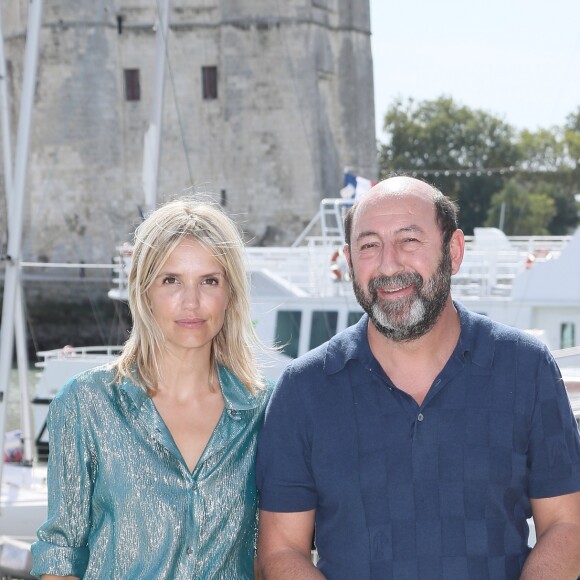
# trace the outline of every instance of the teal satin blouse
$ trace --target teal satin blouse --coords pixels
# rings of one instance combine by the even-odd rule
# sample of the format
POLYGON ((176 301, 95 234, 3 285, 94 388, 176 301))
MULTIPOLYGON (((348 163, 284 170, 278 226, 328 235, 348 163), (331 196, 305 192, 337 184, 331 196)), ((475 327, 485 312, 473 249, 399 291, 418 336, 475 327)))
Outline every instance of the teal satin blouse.
POLYGON ((48 518, 38 531, 38 541, 33 544, 33 574, 73 575, 88 579, 252 579, 257 517, 257 495, 254 478, 254 465, 257 435, 271 390, 266 388, 253 397, 236 377, 225 368, 219 367, 219 377, 225 404, 224 411, 194 471, 189 471, 166 426, 149 397, 133 382, 125 380, 119 385, 113 382, 114 370, 108 365, 79 374, 65 386, 50 405, 48 426, 51 450, 48 469, 48 518))

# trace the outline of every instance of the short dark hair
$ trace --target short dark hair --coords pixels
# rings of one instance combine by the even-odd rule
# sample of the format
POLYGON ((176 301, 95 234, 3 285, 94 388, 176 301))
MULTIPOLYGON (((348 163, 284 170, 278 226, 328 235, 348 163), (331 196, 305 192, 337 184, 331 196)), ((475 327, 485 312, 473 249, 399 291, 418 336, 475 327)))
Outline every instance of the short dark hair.
MULTIPOLYGON (((429 184, 433 190, 433 201, 435 209, 437 223, 441 229, 444 245, 448 244, 454 231, 458 230, 458 222, 459 208, 457 204, 445 195, 437 188, 429 184)), ((359 202, 356 202, 345 214, 344 223, 345 243, 350 246, 350 240, 354 215, 359 202)))
POLYGON ((432 186, 434 191, 433 200, 435 208, 436 218, 438 224, 441 230, 443 238, 443 242, 446 246, 451 239, 452 235, 458 228, 458 222, 459 208, 456 202, 455 202, 445 195, 438 189, 432 186))

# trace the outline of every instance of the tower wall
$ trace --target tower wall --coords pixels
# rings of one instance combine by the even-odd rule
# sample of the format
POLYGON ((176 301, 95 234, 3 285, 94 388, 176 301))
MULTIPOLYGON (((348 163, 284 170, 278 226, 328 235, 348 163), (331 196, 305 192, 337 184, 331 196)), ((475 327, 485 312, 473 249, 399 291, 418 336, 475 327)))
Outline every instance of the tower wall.
MULTIPOLYGON (((159 202, 187 191, 209 191, 242 226, 251 244, 289 244, 315 214, 321 198, 338 196, 344 166, 373 179, 376 173, 372 69, 368 0, 288 0, 276 3, 266 0, 172 0, 169 21, 164 114, 158 194, 159 202), (217 66, 217 99, 202 99, 202 66, 217 66)), ((118 244, 129 238, 140 217, 138 208, 144 206, 141 181, 144 135, 148 127, 152 100, 155 56, 155 0, 51 0, 45 1, 27 186, 24 256, 28 260, 109 262, 118 244), (140 100, 126 101, 124 69, 139 70, 140 100)), ((27 1, 15 0, 2 8, 10 88, 13 131, 15 135, 22 77, 27 1)))

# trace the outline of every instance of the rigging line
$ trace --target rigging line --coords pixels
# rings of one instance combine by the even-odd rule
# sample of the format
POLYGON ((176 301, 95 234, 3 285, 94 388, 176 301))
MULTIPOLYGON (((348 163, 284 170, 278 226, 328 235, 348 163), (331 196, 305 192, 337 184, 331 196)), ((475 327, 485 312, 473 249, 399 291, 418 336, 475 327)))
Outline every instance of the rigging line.
MULTIPOLYGON (((286 26, 281 23, 280 32, 282 38, 282 42, 286 58, 290 72, 290 76, 294 90, 294 94, 298 108, 299 113, 307 108, 301 106, 298 88, 297 77, 294 68, 286 36, 286 26)), ((311 159, 313 158, 313 146, 310 133, 308 132, 303 115, 299 114, 300 121, 303 131, 304 137, 311 159)), ((282 21, 283 8, 283 4, 282 0, 277 0, 278 7, 281 19, 282 21)))
MULTIPOLYGON (((211 140, 216 144, 215 154, 211 155, 209 176, 220 184, 217 189, 225 188, 229 182, 229 164, 221 162, 225 157, 226 143, 227 139, 225 130, 218 130, 218 138, 215 137, 216 125, 210 121, 210 117, 201 113, 198 118, 203 125, 202 131, 212 136, 211 140)), ((220 120, 223 126, 227 123, 226 119, 227 99, 228 93, 219 84, 220 71, 223 79, 225 67, 223 67, 224 59, 224 51, 223 46, 224 30, 223 9, 221 9, 219 26, 218 31, 219 39, 217 55, 213 60, 218 71, 217 88, 217 95, 220 102, 220 120)), ((214 64, 210 61, 207 39, 209 35, 201 32, 201 51, 203 58, 201 65, 206 66, 214 64)), ((200 14, 208 14, 211 10, 211 4, 213 0, 203 0, 200 4, 200 14)), ((212 190, 215 183, 206 180, 204 175, 200 184, 212 190)), ((200 102, 200 112, 208 109, 203 97, 200 102)), ((211 23, 206 20, 202 26, 207 30, 211 30, 211 23)), ((203 73, 202 71, 201 85, 198 94, 203 91, 203 73)), ((195 185, 195 190, 199 192, 199 186, 195 185)))
POLYGON ((27 302, 24 298, 22 302, 27 329, 27 336, 29 336, 31 340, 33 345, 34 351, 36 353, 40 350, 37 336, 35 331, 27 302))
MULTIPOLYGON (((168 40, 166 36, 163 36, 163 41, 165 45, 165 57, 171 85, 173 97, 173 100, 176 111, 180 133, 180 137, 184 153, 187 169, 190 184, 193 184, 193 174, 189 157, 189 152, 185 136, 185 132, 182 115, 177 96, 176 85, 171 61, 168 49, 168 40)), ((161 0, 156 0, 158 18, 160 18, 162 8, 160 4, 161 0)), ((167 35, 169 35, 170 27, 170 23, 168 23, 167 31, 167 35)))
POLYGON ((112 300, 114 312, 114 315, 111 320, 107 342, 107 344, 124 344, 128 337, 129 326, 126 321, 129 315, 126 312, 126 307, 124 310, 124 304, 116 300, 112 300))
MULTIPOLYGON (((126 111, 126 107, 118 106, 118 112, 120 119, 121 137, 123 146, 120 149, 121 165, 124 178, 128 174, 127 165, 127 152, 128 132, 129 134, 126 111)), ((115 54, 117 59, 116 70, 122 75, 121 82, 121 95, 124 91, 124 77, 123 64, 125 61, 124 56, 125 52, 123 49, 124 44, 120 38, 119 28, 117 28, 116 42, 115 43, 116 47, 115 54)), ((113 18, 122 18, 122 13, 117 5, 116 0, 110 0, 111 11, 110 12, 113 18)), ((139 202, 135 199, 136 206, 139 202)), ((117 27, 120 25, 117 22, 117 27)))
POLYGON ((86 281, 80 283, 85 292, 85 294, 89 302, 92 314, 96 324, 99 337, 104 344, 106 344, 106 333, 104 330, 104 325, 103 318, 101 311, 96 307, 95 300, 93 295, 90 291, 89 285, 86 281))

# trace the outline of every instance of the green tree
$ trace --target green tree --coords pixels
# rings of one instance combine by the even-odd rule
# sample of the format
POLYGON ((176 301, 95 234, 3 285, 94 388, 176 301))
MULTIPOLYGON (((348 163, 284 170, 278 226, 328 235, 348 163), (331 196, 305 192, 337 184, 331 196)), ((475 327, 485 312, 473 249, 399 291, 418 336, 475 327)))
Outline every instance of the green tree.
POLYGON ((520 160, 518 179, 519 186, 531 193, 540 189, 554 201, 555 212, 547 227, 550 234, 557 235, 564 235, 575 229, 578 224, 578 216, 574 195, 579 192, 580 174, 580 110, 568 116, 565 126, 531 132, 526 130, 521 133, 518 145, 520 153, 520 160))
POLYGON ((497 226, 497 207, 492 206, 493 195, 504 189, 510 178, 521 193, 519 200, 527 205, 520 210, 520 218, 510 226, 530 234, 548 233, 554 235, 568 234, 578 226, 578 213, 574 195, 580 193, 580 108, 568 116, 564 126, 516 133, 512 127, 490 114, 457 105, 451 98, 442 97, 433 101, 396 100, 385 115, 384 127, 389 140, 380 146, 379 157, 382 178, 393 173, 405 173, 421 177, 434 184, 459 203, 461 227, 469 234, 478 226, 490 221, 497 226), (548 197, 552 202, 550 211, 539 195, 548 197), (531 207, 535 208, 533 214, 528 213, 531 207), (546 224, 547 215, 552 216, 546 224))
POLYGON ((384 126, 389 141, 380 147, 379 156, 380 171, 383 178, 392 173, 405 173, 426 179, 458 202, 460 209, 460 223, 465 232, 471 235, 474 227, 481 226, 485 221, 493 194, 501 190, 510 174, 496 169, 517 165, 519 158, 515 130, 508 124, 488 113, 459 105, 450 98, 443 96, 435 100, 419 102, 412 99, 396 100, 385 115, 384 126))
POLYGON ((530 191, 522 187, 514 180, 510 180, 502 190, 493 195, 485 226, 496 227, 501 225, 504 232, 508 235, 549 235, 549 225, 556 213, 556 205, 552 196, 554 186, 544 183, 538 184, 534 190, 530 191))
POLYGON ((566 155, 566 149, 559 133, 559 129, 555 128, 551 130, 545 129, 540 129, 536 132, 532 132, 528 130, 523 130, 520 135, 519 141, 517 145, 521 162, 520 163, 520 169, 531 172, 553 172, 561 170, 565 163, 566 155))

